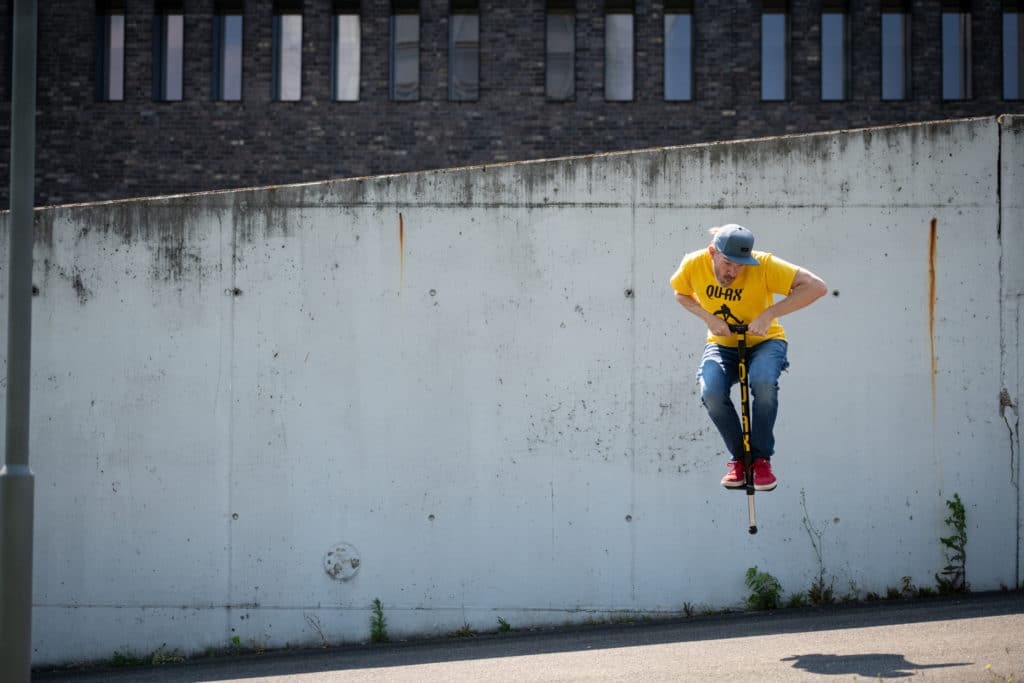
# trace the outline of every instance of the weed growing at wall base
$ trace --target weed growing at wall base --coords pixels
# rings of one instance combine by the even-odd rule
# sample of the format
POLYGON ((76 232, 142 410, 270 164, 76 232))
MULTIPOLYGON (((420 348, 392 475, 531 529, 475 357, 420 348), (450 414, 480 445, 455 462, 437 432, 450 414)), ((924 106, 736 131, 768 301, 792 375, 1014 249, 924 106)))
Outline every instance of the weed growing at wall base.
POLYGON ((769 610, 778 608, 781 600, 782 588, 779 580, 767 572, 759 572, 756 566, 747 569, 745 582, 751 593, 746 602, 752 609, 761 610, 769 610))
POLYGON ((176 650, 167 652, 165 643, 148 655, 144 656, 137 656, 130 653, 125 653, 115 652, 109 663, 110 666, 120 668, 124 667, 147 666, 151 665, 156 666, 181 663, 185 661, 185 657, 176 650))
POLYGON ((822 545, 822 539, 824 532, 824 528, 819 529, 812 526, 806 504, 806 492, 802 489, 800 493, 802 507, 804 512, 803 524, 807 532, 818 562, 818 577, 808 590, 807 596, 811 605, 818 606, 832 604, 834 600, 834 590, 832 581, 826 582, 822 545))
POLYGON ((808 590, 808 597, 809 603, 813 606, 819 606, 830 605, 835 601, 834 592, 834 588, 832 582, 826 582, 823 575, 820 574, 808 590))
POLYGON ((448 636, 454 638, 469 638, 476 637, 476 633, 468 623, 464 623, 463 627, 449 633, 448 636))
POLYGON ((383 612, 382 604, 379 598, 375 598, 372 605, 371 628, 371 641, 377 643, 388 642, 386 622, 383 612))
POLYGON ((940 541, 947 549, 947 566, 935 576, 939 592, 944 594, 951 593, 960 593, 969 591, 969 585, 966 580, 966 546, 967 542, 965 509, 959 495, 954 493, 953 499, 945 501, 950 514, 944 522, 953 529, 954 533, 948 537, 940 537, 940 541))
POLYGON ((786 601, 786 606, 790 608, 795 608, 804 607, 806 604, 806 595, 802 592, 798 591, 798 592, 791 594, 786 601))
POLYGON ((126 667, 143 666, 149 663, 146 659, 130 653, 123 653, 115 651, 115 652, 109 663, 113 667, 126 667))

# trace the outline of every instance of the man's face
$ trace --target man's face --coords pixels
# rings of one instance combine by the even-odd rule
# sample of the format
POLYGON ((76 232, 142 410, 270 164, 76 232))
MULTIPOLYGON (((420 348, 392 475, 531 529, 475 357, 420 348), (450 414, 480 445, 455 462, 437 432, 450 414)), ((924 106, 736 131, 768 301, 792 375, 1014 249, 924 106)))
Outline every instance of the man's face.
POLYGON ((725 286, 729 286, 740 274, 745 266, 728 260, 713 246, 709 246, 715 276, 720 285, 725 286))

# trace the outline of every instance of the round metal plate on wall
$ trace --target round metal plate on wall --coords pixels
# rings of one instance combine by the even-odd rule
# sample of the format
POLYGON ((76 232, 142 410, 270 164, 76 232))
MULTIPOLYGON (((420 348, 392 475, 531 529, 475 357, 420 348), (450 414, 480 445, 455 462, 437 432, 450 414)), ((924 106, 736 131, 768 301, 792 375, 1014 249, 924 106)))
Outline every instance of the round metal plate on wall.
POLYGON ((357 574, 361 563, 359 552, 355 547, 347 543, 340 543, 327 551, 324 557, 324 570, 331 578, 341 581, 348 581, 357 574))

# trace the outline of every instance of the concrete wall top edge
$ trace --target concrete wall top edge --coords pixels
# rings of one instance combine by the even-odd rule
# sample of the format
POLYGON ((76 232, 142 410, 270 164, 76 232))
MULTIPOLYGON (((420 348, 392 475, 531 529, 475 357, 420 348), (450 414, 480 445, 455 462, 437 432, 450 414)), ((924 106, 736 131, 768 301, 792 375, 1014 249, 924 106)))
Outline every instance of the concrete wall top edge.
MULTIPOLYGON (((479 166, 459 167, 410 173, 48 207, 36 210, 36 244, 52 248, 58 242, 92 231, 128 242, 184 244, 209 217, 246 243, 259 236, 294 234, 304 222, 299 213, 284 217, 288 208, 341 211, 359 208, 400 212, 437 208, 456 209, 489 208, 528 210, 572 206, 593 209, 650 208, 656 210, 784 210, 811 206, 918 207, 987 208, 1000 200, 995 196, 1000 130, 1020 130, 1024 117, 1007 115, 761 138, 479 166), (873 180, 870 184, 850 185, 844 164, 857 163, 873 180)), ((7 233, 7 212, 0 213, 0 240, 7 233)))
MULTIPOLYGON (((299 183, 205 191, 189 193, 37 207, 36 212, 75 210, 92 207, 113 207, 129 204, 147 203, 155 206, 174 207, 201 199, 207 208, 226 208, 236 204, 241 195, 272 192, 288 203, 294 190, 305 195, 311 190, 340 196, 322 199, 314 204, 352 201, 365 193, 366 188, 398 184, 435 182, 439 179, 471 172, 525 174, 534 175, 538 170, 551 171, 558 166, 587 164, 604 161, 633 161, 672 154, 689 155, 708 155, 714 160, 752 146, 781 145, 791 150, 805 144, 817 145, 841 137, 910 132, 915 133, 948 126, 976 125, 980 121, 991 121, 999 125, 1013 127, 1020 126, 1024 116, 1006 115, 930 121, 755 138, 744 138, 686 145, 659 147, 572 156, 522 160, 470 166, 457 166, 383 175, 328 179, 299 183)), ((6 225, 7 209, 0 212, 0 226, 6 225)), ((383 200, 379 195, 372 198, 375 202, 383 200)), ((263 199, 249 200, 264 203, 263 199)))

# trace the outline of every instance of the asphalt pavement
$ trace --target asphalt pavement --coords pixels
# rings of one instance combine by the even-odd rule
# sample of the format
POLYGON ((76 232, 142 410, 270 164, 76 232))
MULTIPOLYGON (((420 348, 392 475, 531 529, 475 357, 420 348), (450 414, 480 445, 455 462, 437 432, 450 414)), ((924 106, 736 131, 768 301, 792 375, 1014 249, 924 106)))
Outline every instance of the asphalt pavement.
POLYGON ((493 634, 468 638, 451 638, 207 658, 162 666, 34 672, 33 680, 72 683, 229 683, 322 683, 340 681, 696 681, 842 681, 910 678, 931 681, 1024 682, 1024 593, 1017 591, 938 598, 691 617, 670 620, 493 634))

